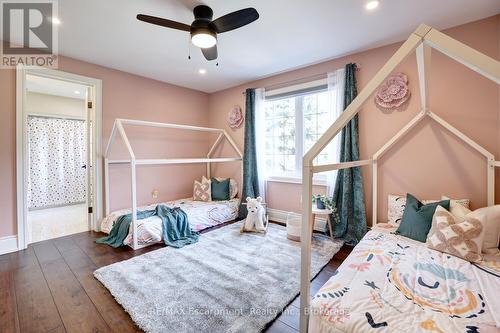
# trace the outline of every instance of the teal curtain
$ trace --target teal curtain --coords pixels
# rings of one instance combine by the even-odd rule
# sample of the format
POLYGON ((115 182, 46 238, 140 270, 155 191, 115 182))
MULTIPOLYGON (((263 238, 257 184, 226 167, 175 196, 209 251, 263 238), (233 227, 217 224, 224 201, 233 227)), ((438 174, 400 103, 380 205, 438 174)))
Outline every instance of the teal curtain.
MULTIPOLYGON (((338 210, 339 218, 338 223, 334 224, 334 236, 338 238, 343 238, 347 244, 354 245, 358 243, 365 234, 367 229, 366 215, 364 197, 363 180, 360 167, 344 169, 338 171, 333 198, 338 210)), ((351 120, 342 130, 341 135, 340 162, 347 162, 359 160, 359 145, 358 122, 358 114, 351 119, 351 120)), ((344 111, 355 98, 357 94, 356 81, 356 63, 346 64, 344 104, 344 111)))
POLYGON ((255 105, 256 93, 255 89, 246 89, 245 131, 244 136, 244 146, 242 192, 242 201, 239 208, 239 219, 243 219, 246 218, 247 212, 246 205, 242 205, 245 201, 246 197, 250 197, 254 198, 259 196, 259 187, 257 167, 256 145, 255 122, 255 105))

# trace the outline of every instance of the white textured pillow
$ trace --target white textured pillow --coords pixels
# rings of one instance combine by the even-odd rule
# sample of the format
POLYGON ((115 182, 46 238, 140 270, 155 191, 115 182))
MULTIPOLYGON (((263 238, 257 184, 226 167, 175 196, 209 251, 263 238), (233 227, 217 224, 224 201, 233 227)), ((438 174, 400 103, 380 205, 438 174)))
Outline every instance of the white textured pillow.
POLYGON ((193 200, 196 201, 211 201, 211 181, 205 177, 202 177, 202 181, 200 182, 196 180, 194 181, 193 192, 193 200))
POLYGON ((440 200, 450 200, 450 209, 449 211, 457 218, 463 218, 472 211, 469 209, 470 205, 470 200, 468 199, 450 199, 450 198, 446 196, 442 196, 440 200))
MULTIPOLYGON (((238 193, 238 184, 235 179, 230 178, 230 199, 236 198, 236 197, 238 193)), ((216 177, 217 180, 220 181, 227 179, 227 178, 220 177, 216 177)))
POLYGON ((476 218, 480 220, 485 230, 485 234, 482 247, 482 253, 487 254, 499 254, 500 250, 498 249, 500 237, 500 205, 496 205, 478 209, 467 215, 468 216, 476 218))

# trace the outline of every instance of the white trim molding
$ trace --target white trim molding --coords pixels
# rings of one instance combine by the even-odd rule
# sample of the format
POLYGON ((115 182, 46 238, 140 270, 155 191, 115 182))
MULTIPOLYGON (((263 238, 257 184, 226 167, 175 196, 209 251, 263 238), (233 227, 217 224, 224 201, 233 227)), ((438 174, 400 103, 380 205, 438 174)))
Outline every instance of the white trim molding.
MULTIPOLYGON (((300 214, 293 212, 289 212, 282 210, 277 209, 267 208, 267 212, 269 220, 275 222, 282 224, 286 224, 287 218, 288 214, 289 215, 294 218, 300 218, 301 216, 300 214)), ((327 227, 326 222, 326 218, 318 217, 316 217, 315 221, 314 230, 317 231, 321 232, 325 232, 327 227)))
POLYGON ((18 240, 16 235, 11 236, 0 237, 0 254, 1 255, 13 252, 18 251, 18 240))
POLYGON ((30 241, 27 230, 28 226, 26 200, 28 184, 27 183, 28 168, 27 139, 27 111, 25 110, 26 100, 26 74, 81 84, 91 88, 92 97, 91 95, 92 108, 88 108, 90 111, 88 120, 93 122, 94 128, 94 136, 92 140, 92 161, 93 173, 92 178, 94 193, 93 191, 92 202, 88 204, 94 209, 89 219, 90 228, 95 231, 99 230, 98 222, 102 219, 103 208, 102 191, 102 154, 101 150, 102 130, 102 81, 98 79, 79 75, 57 70, 34 66, 27 67, 19 65, 16 69, 16 164, 17 198, 17 233, 18 244, 17 249, 21 250, 26 248, 30 241))

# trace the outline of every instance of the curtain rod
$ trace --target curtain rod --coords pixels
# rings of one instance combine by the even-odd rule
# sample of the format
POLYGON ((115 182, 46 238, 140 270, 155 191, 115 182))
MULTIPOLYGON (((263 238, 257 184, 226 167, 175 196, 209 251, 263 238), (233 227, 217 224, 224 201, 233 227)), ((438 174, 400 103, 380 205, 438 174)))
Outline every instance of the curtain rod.
MULTIPOLYGON (((329 72, 324 72, 326 73, 322 73, 311 75, 312 76, 303 77, 291 80, 278 83, 270 85, 271 86, 264 87, 265 90, 271 90, 281 88, 286 86, 291 85, 294 83, 303 83, 315 80, 316 79, 320 79, 328 75, 329 72)), ((361 69, 361 65, 359 63, 355 63, 357 68, 356 67, 356 71, 361 69)), ((245 89, 242 93, 244 96, 246 93, 245 89)))

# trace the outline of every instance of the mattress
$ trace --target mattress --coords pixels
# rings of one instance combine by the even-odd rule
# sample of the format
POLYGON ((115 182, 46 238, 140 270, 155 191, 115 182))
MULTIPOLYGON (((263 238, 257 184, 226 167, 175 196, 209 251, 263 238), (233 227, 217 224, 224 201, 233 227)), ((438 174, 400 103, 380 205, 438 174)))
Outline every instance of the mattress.
MULTIPOLYGON (((225 201, 208 201, 210 202, 194 201, 191 199, 182 199, 138 207, 138 211, 155 209, 157 205, 162 204, 171 207, 179 207, 187 213, 189 223, 194 230, 199 231, 227 222, 235 220, 238 214, 239 199, 233 199, 225 201)), ((138 245, 144 245, 157 242, 162 241, 162 221, 158 216, 148 218, 137 221, 138 245)), ((123 209, 111 213, 102 220, 101 225, 101 231, 106 233, 110 232, 115 222, 120 216, 131 213, 131 209, 123 209)), ((128 236, 124 240, 125 245, 132 244, 132 227, 131 225, 128 236)))
POLYGON ((499 332, 500 322, 500 300, 499 296, 500 284, 500 257, 491 257, 479 264, 473 264, 453 256, 427 248, 425 244, 391 233, 395 229, 386 225, 369 231, 331 278, 313 297, 309 324, 310 332, 499 332))

